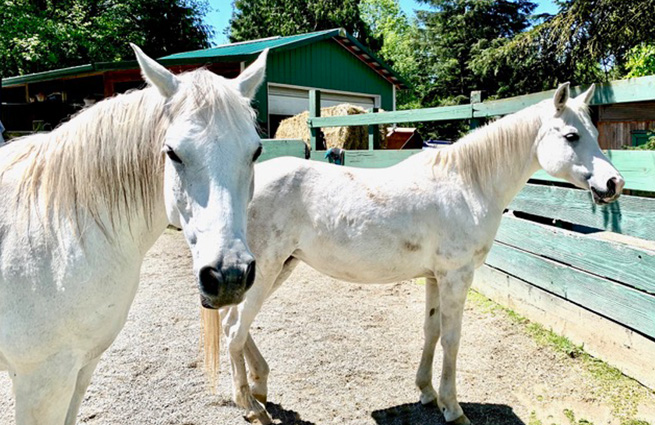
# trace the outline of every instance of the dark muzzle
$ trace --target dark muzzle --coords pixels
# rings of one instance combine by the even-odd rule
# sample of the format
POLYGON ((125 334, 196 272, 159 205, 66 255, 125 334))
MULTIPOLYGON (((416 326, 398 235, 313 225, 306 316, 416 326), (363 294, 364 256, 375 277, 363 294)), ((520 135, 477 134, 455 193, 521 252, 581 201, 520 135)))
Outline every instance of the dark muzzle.
POLYGON ((216 309, 224 306, 237 304, 241 302, 246 291, 253 285, 255 278, 255 259, 247 262, 237 264, 226 267, 220 265, 203 267, 199 272, 198 277, 198 282, 201 295, 201 302, 204 308, 216 309))

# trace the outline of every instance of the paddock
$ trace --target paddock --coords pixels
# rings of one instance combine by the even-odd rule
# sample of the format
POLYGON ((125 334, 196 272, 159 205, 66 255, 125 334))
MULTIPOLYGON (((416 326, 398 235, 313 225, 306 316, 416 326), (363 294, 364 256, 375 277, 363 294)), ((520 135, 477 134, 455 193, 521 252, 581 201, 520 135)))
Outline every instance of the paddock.
MULTIPOLYGON (((264 306, 253 327, 253 335, 272 368, 268 408, 277 423, 290 425, 349 424, 367 425, 444 424, 438 409, 420 406, 414 380, 423 340, 424 285, 411 281, 387 285, 360 285, 334 281, 301 264, 290 278, 264 306)), ((217 394, 210 394, 204 374, 199 346, 200 327, 198 294, 191 271, 191 257, 181 232, 167 230, 148 254, 143 265, 141 283, 124 330, 103 357, 81 407, 78 423, 92 425, 140 424, 243 425, 242 410, 233 405, 227 358, 223 351, 217 394)), ((459 392, 463 407, 475 425, 529 425, 535 417, 544 423, 569 424, 566 411, 595 424, 620 424, 619 416, 611 414, 618 407, 621 416, 633 411, 630 417, 652 422, 655 417, 655 396, 634 382, 629 385, 632 400, 611 401, 618 395, 593 378, 582 362, 538 343, 526 333, 525 325, 509 319, 507 315, 481 302, 477 296, 467 301, 459 367, 459 392)), ((9 377, 0 375, 0 425, 13 425, 13 399, 9 377)), ((621 387, 622 381, 611 385, 621 387)))

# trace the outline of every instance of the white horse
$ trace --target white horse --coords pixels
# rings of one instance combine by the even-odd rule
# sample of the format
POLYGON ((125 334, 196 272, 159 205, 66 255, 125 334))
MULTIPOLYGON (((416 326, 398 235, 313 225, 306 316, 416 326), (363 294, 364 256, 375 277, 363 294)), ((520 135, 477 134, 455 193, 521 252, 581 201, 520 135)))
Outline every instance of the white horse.
POLYGON ((11 375, 16 402, 16 425, 73 425, 84 394, 102 353, 108 348, 122 328, 137 288, 141 263, 146 252, 165 229, 170 217, 181 224, 193 255, 204 306, 215 307, 240 301, 254 278, 254 259, 246 243, 246 206, 252 194, 254 161, 261 150, 250 100, 264 76, 266 52, 235 80, 227 80, 203 69, 176 76, 134 47, 140 67, 151 87, 115 97, 92 106, 48 134, 30 136, 10 144, 0 151, 0 366, 11 375))
POLYGON ((588 115, 587 106, 595 88, 569 101, 569 85, 558 87, 553 101, 545 101, 475 131, 451 147, 440 150, 427 150, 387 169, 359 169, 285 158, 268 161, 256 167, 255 194, 249 208, 248 239, 258 265, 255 282, 240 305, 220 310, 232 367, 234 402, 246 410, 248 419, 269 423, 270 419, 263 405, 267 396, 268 367, 249 333, 250 326, 265 300, 286 280, 299 260, 334 278, 358 283, 391 282, 420 277, 426 277, 425 342, 416 378, 421 403, 437 402, 447 421, 459 424, 469 423, 457 400, 455 382, 457 357, 464 304, 476 268, 482 265, 492 244, 504 210, 538 168, 592 192, 594 201, 600 204, 616 200, 625 182, 599 149, 596 131, 588 115), (441 381, 438 393, 432 386, 432 368, 435 346, 440 337, 444 352, 441 381), (245 360, 249 365, 251 388, 248 382, 245 360))

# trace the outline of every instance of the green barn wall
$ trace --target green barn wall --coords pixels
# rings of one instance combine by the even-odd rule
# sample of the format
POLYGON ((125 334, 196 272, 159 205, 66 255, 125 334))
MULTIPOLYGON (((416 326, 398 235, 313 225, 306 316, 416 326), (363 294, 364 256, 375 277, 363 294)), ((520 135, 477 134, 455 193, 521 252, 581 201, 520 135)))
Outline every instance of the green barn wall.
POLYGON ((271 51, 268 60, 266 78, 254 99, 254 105, 258 111, 259 121, 264 124, 267 119, 268 104, 267 91, 267 83, 275 83, 370 94, 381 96, 381 108, 390 111, 393 107, 393 90, 392 85, 359 59, 332 40, 326 40, 320 42, 308 44, 295 49, 271 51))

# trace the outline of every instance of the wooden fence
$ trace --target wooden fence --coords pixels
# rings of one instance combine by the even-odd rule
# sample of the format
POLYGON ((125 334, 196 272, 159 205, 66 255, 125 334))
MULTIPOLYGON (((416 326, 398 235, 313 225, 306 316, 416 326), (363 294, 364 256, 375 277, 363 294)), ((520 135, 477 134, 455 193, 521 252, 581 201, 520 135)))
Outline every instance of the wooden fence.
MULTIPOLYGON (((648 386, 655 388, 655 250, 655 152, 625 151, 609 151, 607 155, 626 178, 626 188, 644 196, 624 195, 615 203, 604 206, 594 205, 588 192, 563 185, 543 172, 539 172, 509 206, 510 210, 504 217, 486 264, 477 271, 474 288, 495 301, 511 308, 532 320, 543 324, 584 347, 591 354, 602 358, 648 386)), ((360 167, 382 167, 394 164, 419 151, 388 151, 375 149, 376 124, 482 118, 511 113, 552 96, 553 90, 503 100, 439 108, 375 113, 342 117, 318 117, 320 92, 310 93, 310 117, 308 122, 312 135, 311 159, 325 161, 324 152, 316 151, 316 138, 321 127, 356 125, 369 125, 369 150, 346 152, 345 165, 360 167)), ((592 101, 592 105, 655 100, 655 76, 609 83, 598 87, 592 101)), ((285 142, 287 148, 299 149, 301 141, 285 142)), ((583 91, 580 86, 571 89, 574 95, 583 91)))

